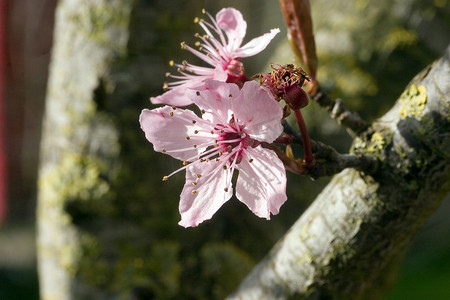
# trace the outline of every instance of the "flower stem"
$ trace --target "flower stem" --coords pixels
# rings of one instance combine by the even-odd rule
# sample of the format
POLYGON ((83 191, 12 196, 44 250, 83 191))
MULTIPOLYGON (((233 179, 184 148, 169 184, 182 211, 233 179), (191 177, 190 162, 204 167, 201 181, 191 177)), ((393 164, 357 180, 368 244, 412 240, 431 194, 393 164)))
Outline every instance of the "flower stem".
POLYGON ((301 134, 303 142, 304 156, 304 161, 306 165, 307 166, 311 166, 314 160, 314 158, 312 152, 310 139, 307 130, 304 120, 301 113, 300 109, 295 109, 294 111, 301 134))

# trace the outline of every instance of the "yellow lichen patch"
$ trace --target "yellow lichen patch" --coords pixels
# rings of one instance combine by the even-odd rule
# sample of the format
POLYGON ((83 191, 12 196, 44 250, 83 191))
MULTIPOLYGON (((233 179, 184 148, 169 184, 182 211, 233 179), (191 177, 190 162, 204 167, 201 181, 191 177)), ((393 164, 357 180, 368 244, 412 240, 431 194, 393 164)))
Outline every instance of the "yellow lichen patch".
POLYGON ((371 138, 370 145, 369 145, 367 150, 370 152, 375 152, 383 149, 384 144, 385 146, 385 141, 383 137, 379 132, 375 132, 372 136, 371 138))
POLYGON ((418 118, 422 113, 426 105, 427 101, 426 86, 422 85, 418 87, 416 85, 412 84, 401 96, 399 100, 401 105, 399 112, 401 117, 404 118, 410 117, 414 117, 418 118))

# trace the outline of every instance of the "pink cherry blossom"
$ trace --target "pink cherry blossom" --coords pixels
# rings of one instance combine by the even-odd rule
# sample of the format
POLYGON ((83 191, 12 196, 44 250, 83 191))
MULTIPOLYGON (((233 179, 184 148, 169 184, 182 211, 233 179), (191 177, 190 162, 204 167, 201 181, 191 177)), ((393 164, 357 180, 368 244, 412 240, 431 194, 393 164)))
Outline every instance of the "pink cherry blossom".
POLYGON ((189 110, 166 106, 151 110, 143 109, 140 118, 140 123, 146 137, 153 145, 155 151, 163 152, 183 161, 184 166, 167 176, 164 176, 163 180, 184 169, 186 170, 186 182, 181 194, 179 208, 181 215, 180 225, 186 227, 195 226, 211 217, 233 194, 232 179, 235 168, 239 173, 236 183, 236 197, 258 216, 269 220, 271 214, 277 214, 281 206, 286 200, 286 176, 283 164, 274 151, 262 147, 262 142, 271 143, 282 133, 282 109, 267 89, 252 81, 245 82, 241 90, 236 84, 207 80, 201 86, 187 89, 186 96, 201 109, 202 117, 189 110))
POLYGON ((273 29, 269 32, 259 37, 255 38, 246 44, 241 46, 246 32, 247 24, 239 11, 233 8, 224 8, 218 12, 215 19, 208 13, 204 12, 209 18, 210 22, 196 18, 196 20, 205 32, 203 36, 195 34, 202 41, 195 44, 201 47, 197 50, 182 42, 181 46, 199 58, 207 63, 211 67, 205 67, 193 65, 183 61, 182 64, 174 64, 178 69, 179 75, 171 75, 169 72, 168 76, 178 80, 164 85, 168 91, 161 95, 150 99, 153 104, 165 104, 179 106, 184 106, 192 103, 191 99, 185 96, 186 89, 197 85, 207 79, 212 79, 225 82, 242 82, 247 80, 244 71, 243 65, 240 59, 254 55, 264 50, 269 43, 279 31, 279 29, 273 29))

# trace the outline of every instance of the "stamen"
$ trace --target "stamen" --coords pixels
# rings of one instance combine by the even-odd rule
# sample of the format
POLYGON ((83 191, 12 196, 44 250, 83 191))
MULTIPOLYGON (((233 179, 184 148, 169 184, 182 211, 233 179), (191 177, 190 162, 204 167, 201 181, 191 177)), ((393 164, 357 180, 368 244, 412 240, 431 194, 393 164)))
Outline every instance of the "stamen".
POLYGON ((200 92, 198 90, 196 93, 197 96, 200 96, 200 92))
POLYGON ((225 190, 223 191, 228 192, 228 188, 227 187, 223 189, 225 190))
POLYGON ((182 163, 184 167, 185 166, 189 164, 187 161, 183 161, 182 163))
POLYGON ((249 163, 252 163, 253 161, 253 159, 251 159, 250 158, 249 163))
POLYGON ((174 66, 174 61, 172 60, 169 61, 169 66, 172 66, 170 67, 174 66))
POLYGON ((197 192, 198 191, 194 190, 192 191, 191 192, 192 196, 193 195, 197 194, 197 192))
POLYGON ((227 168, 226 164, 225 166, 224 164, 223 169, 226 170, 227 168))
POLYGON ((195 44, 196 47, 200 47, 199 52, 200 51, 202 51, 202 48, 199 46, 202 44, 198 41, 196 41, 195 44))
POLYGON ((185 42, 181 42, 180 46, 181 44, 181 49, 184 50, 188 47, 186 46, 185 42))
POLYGON ((187 135, 186 140, 190 140, 190 137, 188 136, 187 135))
POLYGON ((168 83, 166 82, 164 82, 163 86, 163 90, 166 91, 169 87, 168 83))
POLYGON ((194 23, 198 23, 199 22, 199 18, 197 17, 194 18, 194 23))
POLYGON ((201 178, 201 174, 196 174, 197 178, 201 178))
POLYGON ((194 134, 198 134, 199 132, 200 131, 196 130, 195 129, 194 134))
POLYGON ((166 77, 170 77, 171 75, 171 73, 170 72, 166 72, 165 75, 166 77))
POLYGON ((195 186, 198 184, 196 183, 198 182, 194 181, 191 183, 195 186))
POLYGON ((163 148, 162 153, 166 153, 166 149, 164 149, 163 148))
POLYGON ((171 112, 168 114, 172 117, 174 114, 175 113, 171 112))
POLYGON ((168 176, 163 176, 162 181, 167 181, 168 180, 168 176))

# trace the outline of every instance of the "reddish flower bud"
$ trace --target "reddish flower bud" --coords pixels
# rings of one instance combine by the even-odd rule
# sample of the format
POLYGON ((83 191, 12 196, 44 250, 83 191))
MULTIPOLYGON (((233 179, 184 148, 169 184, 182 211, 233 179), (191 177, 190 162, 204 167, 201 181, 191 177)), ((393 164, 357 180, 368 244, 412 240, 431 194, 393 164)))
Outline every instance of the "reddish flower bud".
POLYGON ((290 64, 283 66, 275 64, 272 64, 273 71, 268 74, 258 74, 253 77, 259 78, 261 85, 268 87, 278 100, 283 100, 293 109, 299 109, 305 107, 309 102, 307 94, 303 91, 302 87, 305 82, 310 80, 310 79, 303 70, 290 64))

